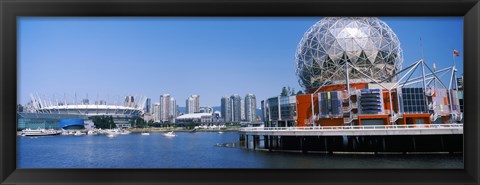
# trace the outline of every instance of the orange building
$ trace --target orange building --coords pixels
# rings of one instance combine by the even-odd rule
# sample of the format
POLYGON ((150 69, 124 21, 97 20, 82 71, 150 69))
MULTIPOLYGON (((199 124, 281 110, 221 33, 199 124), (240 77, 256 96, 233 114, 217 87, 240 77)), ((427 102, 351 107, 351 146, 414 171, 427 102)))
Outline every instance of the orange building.
POLYGON ((328 126, 385 125, 396 124, 400 125, 411 124, 420 124, 447 123, 452 121, 450 114, 451 111, 457 111, 459 105, 449 102, 448 93, 457 93, 453 90, 448 91, 444 89, 431 89, 427 92, 417 87, 392 89, 390 93, 387 89, 374 88, 379 86, 366 83, 352 83, 350 86, 350 94, 347 92, 346 85, 339 84, 321 87, 313 94, 309 94, 286 97, 277 97, 271 98, 266 102, 262 101, 262 106, 267 122, 267 126, 328 126))

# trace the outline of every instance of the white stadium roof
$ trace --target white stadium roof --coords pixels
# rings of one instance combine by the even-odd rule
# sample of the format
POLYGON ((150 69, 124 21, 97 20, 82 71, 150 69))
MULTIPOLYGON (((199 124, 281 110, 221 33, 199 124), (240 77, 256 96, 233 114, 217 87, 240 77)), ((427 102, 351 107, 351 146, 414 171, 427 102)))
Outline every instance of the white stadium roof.
POLYGON ((50 106, 42 108, 43 109, 121 109, 134 110, 138 110, 139 108, 123 106, 113 105, 63 105, 59 106, 50 106))
POLYGON ((185 114, 178 117, 176 118, 179 119, 199 119, 203 116, 210 116, 213 114, 209 113, 195 113, 191 114, 185 114))

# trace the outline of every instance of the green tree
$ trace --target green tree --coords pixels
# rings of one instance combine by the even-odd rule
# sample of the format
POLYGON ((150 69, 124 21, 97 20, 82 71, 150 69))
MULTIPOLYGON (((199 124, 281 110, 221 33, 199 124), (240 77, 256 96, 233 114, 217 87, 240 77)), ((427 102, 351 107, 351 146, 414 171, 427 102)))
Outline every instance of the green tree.
MULTIPOLYGON (((290 96, 294 96, 295 94, 295 89, 293 88, 291 88, 290 93, 289 91, 290 96)), ((290 87, 289 86, 289 88, 290 88, 290 87)))
POLYGON ((282 89, 282 90, 280 95, 283 96, 287 96, 288 94, 287 88, 284 86, 282 89))
POLYGON ((298 95, 303 95, 304 93, 300 90, 295 94, 298 95))
POLYGON ((108 120, 109 118, 109 123, 112 124, 114 123, 113 118, 114 117, 110 116, 109 116, 108 120))
POLYGON ((195 127, 195 123, 191 122, 187 122, 189 123, 185 123, 185 128, 188 129, 193 129, 195 127))
POLYGON ((154 125, 154 121, 153 120, 149 120, 147 123, 147 127, 155 126, 154 125))
POLYGON ((96 128, 107 129, 111 128, 109 127, 116 128, 116 126, 113 121, 113 117, 111 116, 95 116, 97 117, 93 117, 92 120, 93 121, 96 128))
POLYGON ((148 127, 148 123, 143 120, 142 118, 138 117, 138 119, 137 117, 135 121, 136 123, 136 127, 141 128, 146 128, 148 127))
POLYGON ((284 96, 293 96, 297 93, 295 93, 295 89, 289 86, 285 87, 285 85, 282 89, 281 94, 279 95, 284 96))

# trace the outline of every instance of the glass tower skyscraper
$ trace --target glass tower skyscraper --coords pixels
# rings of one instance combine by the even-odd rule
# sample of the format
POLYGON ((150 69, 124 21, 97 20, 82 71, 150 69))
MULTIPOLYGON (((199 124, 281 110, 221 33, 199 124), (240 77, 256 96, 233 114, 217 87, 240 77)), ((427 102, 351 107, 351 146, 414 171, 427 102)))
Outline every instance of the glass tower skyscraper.
POLYGON ((254 94, 247 94, 245 97, 245 116, 246 121, 251 122, 255 121, 256 115, 256 98, 254 94))

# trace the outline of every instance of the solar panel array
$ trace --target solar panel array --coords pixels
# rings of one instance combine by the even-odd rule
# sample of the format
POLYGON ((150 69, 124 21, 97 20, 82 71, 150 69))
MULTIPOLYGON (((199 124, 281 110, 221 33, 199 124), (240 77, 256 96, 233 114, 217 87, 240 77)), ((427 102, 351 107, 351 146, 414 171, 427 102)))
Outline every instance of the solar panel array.
POLYGON ((383 107, 381 90, 379 89, 361 89, 360 92, 360 106, 361 114, 383 114, 384 112, 383 107))

